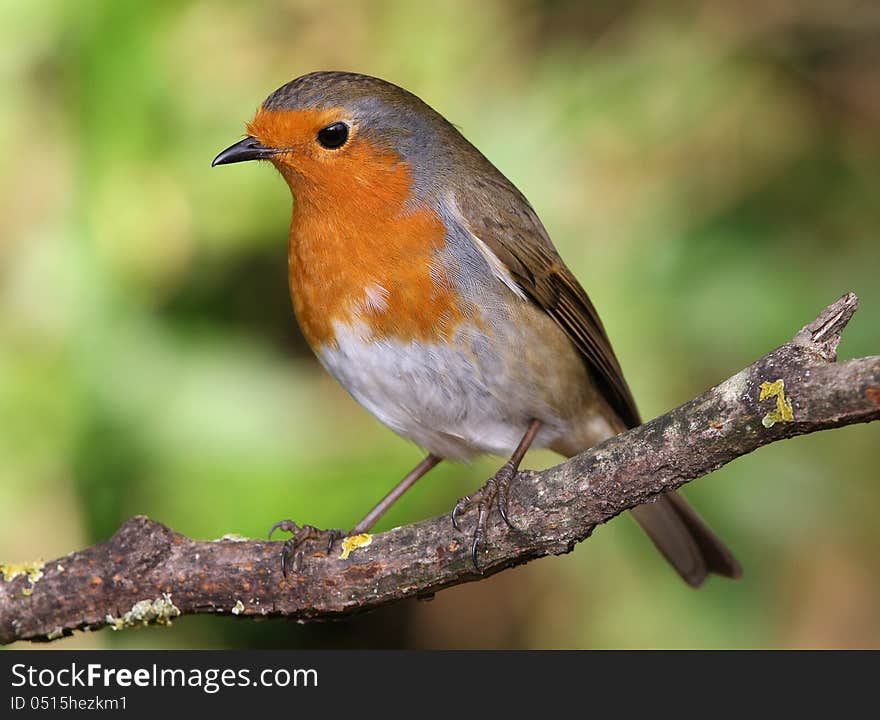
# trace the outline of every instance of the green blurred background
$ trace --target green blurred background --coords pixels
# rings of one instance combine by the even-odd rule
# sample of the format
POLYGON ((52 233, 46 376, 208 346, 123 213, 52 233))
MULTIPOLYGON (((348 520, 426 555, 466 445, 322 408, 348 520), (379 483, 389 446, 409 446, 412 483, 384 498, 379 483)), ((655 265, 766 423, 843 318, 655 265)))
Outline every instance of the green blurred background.
MULTIPOLYGON (((4 139, 0 182, 0 560, 50 559, 109 536, 126 517, 142 512, 194 537, 215 538, 229 531, 257 537, 282 516, 327 527, 349 527, 420 458, 419 451, 374 421, 319 368, 295 327, 286 287, 287 187, 269 166, 253 164, 210 170, 213 155, 242 136, 244 123, 268 93, 295 76, 318 69, 347 69, 382 76, 415 92, 456 124, 530 199, 602 314, 644 415, 651 418, 703 391, 784 341, 838 295, 855 290, 863 303, 840 347, 843 358, 880 352, 880 12, 876 3, 801 1, 660 4, 645 2, 263 2, 5 2, 0 5, 0 133, 4 139)), ((699 593, 683 585, 627 517, 601 528, 574 552, 440 593, 433 602, 409 602, 349 621, 311 626, 210 617, 180 619, 173 628, 79 635, 54 647, 416 647, 420 648, 811 647, 880 646, 880 595, 878 427, 858 426, 775 444, 691 485, 685 492, 731 545, 747 570, 741 583, 713 580, 699 593)), ((445 512, 493 471, 497 459, 440 468, 399 503, 379 529, 445 512)), ((533 453, 527 466, 553 464, 553 455, 533 453)))

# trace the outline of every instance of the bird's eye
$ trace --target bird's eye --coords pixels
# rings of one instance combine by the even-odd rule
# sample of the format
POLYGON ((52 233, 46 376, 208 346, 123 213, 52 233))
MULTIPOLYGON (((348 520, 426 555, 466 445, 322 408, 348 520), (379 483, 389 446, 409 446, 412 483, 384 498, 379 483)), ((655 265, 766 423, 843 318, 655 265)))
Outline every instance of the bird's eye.
POLYGON ((318 141, 324 148, 331 149, 337 149, 343 146, 347 140, 349 135, 349 128, 344 122, 337 122, 325 127, 318 132, 317 137, 318 141))

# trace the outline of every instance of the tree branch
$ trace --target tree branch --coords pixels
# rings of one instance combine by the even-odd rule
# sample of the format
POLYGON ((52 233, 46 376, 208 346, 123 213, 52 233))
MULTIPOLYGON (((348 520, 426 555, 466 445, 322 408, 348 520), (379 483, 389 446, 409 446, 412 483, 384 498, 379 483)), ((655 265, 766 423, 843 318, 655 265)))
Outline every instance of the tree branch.
POLYGON ((598 525, 660 493, 670 491, 768 443, 803 434, 880 418, 880 355, 836 363, 836 351, 842 331, 857 308, 857 297, 850 293, 831 305, 789 342, 688 403, 546 471, 521 473, 511 492, 510 511, 521 531, 510 531, 494 516, 481 576, 470 563, 468 535, 455 532, 447 515, 374 535, 371 545, 354 550, 347 559, 339 559, 338 543, 330 558, 317 548, 299 575, 281 576, 281 542, 233 539, 208 542, 192 540, 142 516, 129 519, 108 541, 42 565, 1 567, 7 581, 0 580, 0 644, 22 639, 49 640, 78 630, 166 621, 178 614, 215 613, 290 617, 305 620, 332 618, 367 610, 408 597, 427 596, 443 588, 484 577, 545 555, 567 553, 598 525))

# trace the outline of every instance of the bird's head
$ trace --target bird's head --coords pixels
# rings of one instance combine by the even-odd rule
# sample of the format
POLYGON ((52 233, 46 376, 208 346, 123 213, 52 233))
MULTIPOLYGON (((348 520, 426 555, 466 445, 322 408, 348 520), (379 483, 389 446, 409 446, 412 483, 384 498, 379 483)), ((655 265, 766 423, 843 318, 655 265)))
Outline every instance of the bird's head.
POLYGON ((439 175, 447 175, 452 166, 451 153, 456 142, 466 142, 445 119, 411 93, 383 80, 363 75, 339 72, 318 72, 302 76, 279 88, 266 99, 247 126, 248 137, 220 153, 212 163, 217 165, 253 160, 269 160, 281 172, 298 201, 321 202, 354 202, 362 205, 377 194, 428 196, 439 175))

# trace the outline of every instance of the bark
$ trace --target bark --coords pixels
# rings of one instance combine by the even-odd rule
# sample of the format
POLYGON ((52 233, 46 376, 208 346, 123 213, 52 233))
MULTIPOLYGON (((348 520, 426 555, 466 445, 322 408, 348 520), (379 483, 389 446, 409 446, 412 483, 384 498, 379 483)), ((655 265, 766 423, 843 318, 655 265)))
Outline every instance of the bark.
POLYGON ((764 445, 790 437, 880 418, 880 355, 836 363, 836 351, 842 331, 857 308, 857 297, 849 293, 834 303, 789 342, 688 403, 543 472, 521 472, 510 491, 510 516, 519 529, 510 531, 493 512, 488 545, 481 556, 482 573, 475 570, 470 559, 470 532, 476 513, 464 516, 464 533, 453 530, 448 514, 374 535, 371 544, 354 550, 347 559, 340 559, 340 543, 329 557, 320 546, 306 556, 302 572, 285 577, 281 573, 281 542, 233 539, 206 542, 191 539, 143 516, 131 518, 108 541, 38 566, 2 566, 7 581, 0 580, 0 642, 51 640, 77 630, 167 622, 177 614, 232 613, 241 616, 282 616, 304 620, 330 619, 374 608, 406 598, 428 596, 446 587, 478 579, 546 555, 565 553, 590 536, 595 526, 659 494, 674 489, 764 445))

